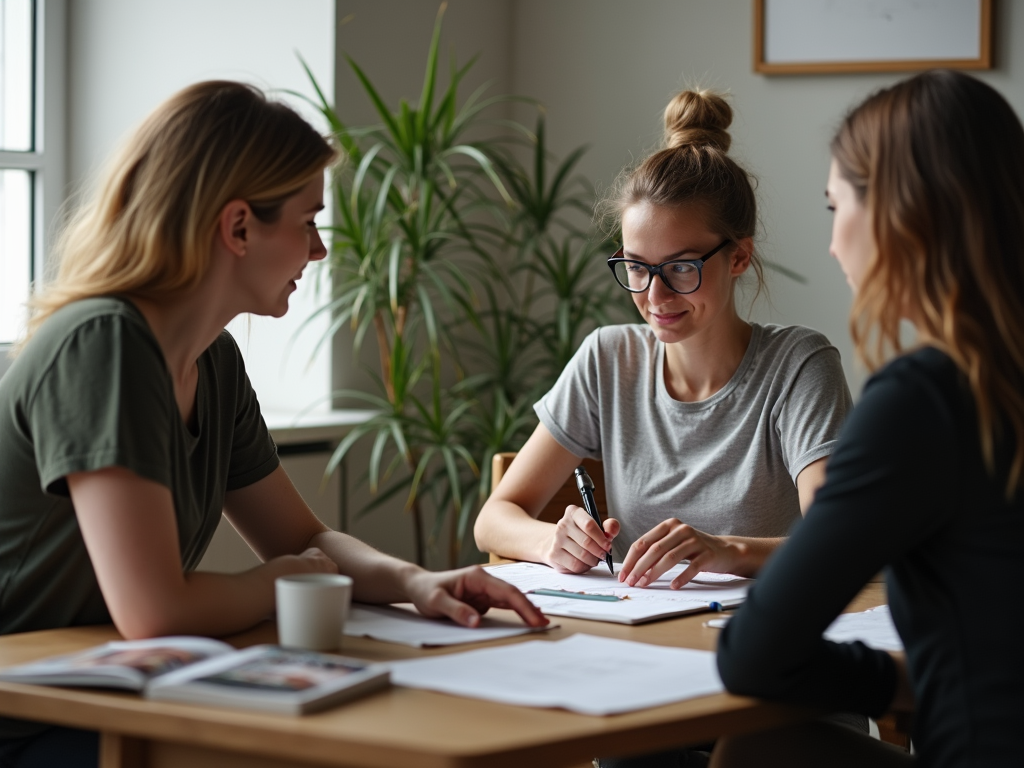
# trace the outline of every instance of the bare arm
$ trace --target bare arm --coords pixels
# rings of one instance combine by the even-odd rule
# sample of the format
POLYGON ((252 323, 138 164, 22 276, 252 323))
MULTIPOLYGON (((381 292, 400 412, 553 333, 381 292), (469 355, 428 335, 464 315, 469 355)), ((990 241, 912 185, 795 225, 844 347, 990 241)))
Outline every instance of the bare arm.
POLYGON ((515 609, 532 626, 547 622, 519 591, 475 568, 435 574, 387 556, 350 537, 327 529, 313 516, 281 468, 251 486, 227 494, 224 508, 229 518, 265 563, 242 574, 182 573, 172 496, 166 487, 118 467, 67 476, 79 524, 104 597, 118 630, 127 638, 180 634, 223 635, 243 630, 268 617, 274 609, 274 579, 285 574, 307 572, 337 572, 339 560, 345 564, 344 572, 354 577, 358 598, 375 602, 411 600, 427 615, 446 615, 471 626, 490 605, 515 609))
POLYGON ((79 525, 105 600, 118 630, 126 637, 133 638, 173 634, 224 635, 247 628, 270 615, 274 607, 273 584, 275 577, 296 572, 336 572, 336 566, 321 553, 298 550, 240 574, 182 573, 178 536, 171 491, 163 485, 143 478, 126 469, 115 467, 97 471, 71 474, 67 478, 79 525))
MULTIPOLYGON (((644 587, 658 579, 661 575, 683 560, 689 560, 690 564, 670 585, 677 589, 687 583, 702 570, 735 574, 741 576, 755 576, 775 550, 785 541, 785 537, 762 538, 735 536, 716 536, 702 532, 676 519, 661 522, 631 546, 619 574, 619 580, 632 586, 644 587)), ((818 488, 823 484, 827 458, 822 458, 806 466, 799 474, 796 481, 801 511, 804 515, 811 504, 818 488)))
POLYGON ((260 482, 227 494, 224 513, 254 551, 264 560, 307 549, 324 553, 337 567, 339 571, 353 578, 354 599, 369 603, 414 602, 422 614, 434 616, 448 616, 465 625, 472 626, 479 622, 479 616, 491 606, 514 609, 532 626, 547 623, 520 592, 475 567, 440 573, 431 573, 417 566, 382 553, 349 535, 329 529, 315 517, 281 467, 260 482))
POLYGON ((477 546, 482 550, 513 559, 546 563, 562 571, 582 572, 601 562, 619 528, 617 521, 607 520, 603 531, 580 506, 570 505, 557 525, 540 521, 536 518, 580 462, 580 458, 561 446, 541 423, 520 451, 502 479, 498 487, 481 509, 474 530, 477 546))

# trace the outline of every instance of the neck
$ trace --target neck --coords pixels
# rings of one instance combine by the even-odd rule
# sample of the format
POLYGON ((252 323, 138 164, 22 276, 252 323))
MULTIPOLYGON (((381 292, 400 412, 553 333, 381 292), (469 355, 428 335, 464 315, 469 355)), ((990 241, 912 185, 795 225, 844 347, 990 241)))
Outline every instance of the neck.
POLYGON ((196 289, 156 300, 132 297, 132 301, 143 315, 161 348, 169 371, 176 386, 190 381, 199 357, 216 339, 230 320, 237 314, 225 302, 216 280, 207 279, 196 289))
POLYGON ((733 312, 729 317, 690 338, 678 342, 665 345, 665 360, 664 373, 666 388, 674 399, 684 402, 696 402, 707 399, 723 388, 736 372, 747 350, 752 334, 752 327, 733 312))

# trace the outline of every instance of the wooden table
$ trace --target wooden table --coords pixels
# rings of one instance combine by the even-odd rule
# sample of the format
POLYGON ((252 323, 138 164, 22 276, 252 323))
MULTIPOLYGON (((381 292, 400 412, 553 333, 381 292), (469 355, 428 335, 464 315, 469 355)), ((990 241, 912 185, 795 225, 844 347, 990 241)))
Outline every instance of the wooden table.
MULTIPOLYGON (((133 695, 101 691, 0 683, 0 714, 102 731, 101 768, 169 768, 176 765, 191 768, 275 768, 313 765, 406 768, 555 768, 578 765, 594 756, 635 754, 712 741, 717 736, 741 733, 809 718, 813 711, 725 694, 720 694, 617 716, 593 717, 557 710, 516 707, 419 690, 394 687, 322 713, 293 717, 199 706, 147 701, 133 695)), ((633 627, 557 617, 560 627, 545 635, 553 641, 580 632, 670 646, 714 650, 719 630, 704 627, 709 613, 633 627)), ((112 626, 53 630, 0 637, 0 667, 83 649, 118 637, 112 626)), ((481 646, 420 650, 358 638, 345 638, 342 653, 375 661, 449 653, 481 646)), ((227 640, 239 647, 277 640, 274 627, 268 623, 227 640)), ((882 584, 870 584, 848 610, 863 610, 884 602, 882 584)))

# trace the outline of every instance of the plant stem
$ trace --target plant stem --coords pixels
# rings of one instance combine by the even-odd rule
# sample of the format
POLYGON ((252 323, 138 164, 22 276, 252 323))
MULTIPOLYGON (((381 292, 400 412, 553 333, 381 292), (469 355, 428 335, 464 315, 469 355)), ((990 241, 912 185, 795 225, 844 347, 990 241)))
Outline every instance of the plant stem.
POLYGON ((392 379, 390 359, 391 355, 391 349, 382 312, 378 310, 374 317, 374 323, 377 337, 381 368, 381 375, 389 402, 395 405, 395 392, 392 379))
POLYGON ((458 567, 460 554, 460 544, 457 533, 458 529, 458 521, 460 509, 454 503, 450 522, 449 535, 448 569, 453 569, 458 567))

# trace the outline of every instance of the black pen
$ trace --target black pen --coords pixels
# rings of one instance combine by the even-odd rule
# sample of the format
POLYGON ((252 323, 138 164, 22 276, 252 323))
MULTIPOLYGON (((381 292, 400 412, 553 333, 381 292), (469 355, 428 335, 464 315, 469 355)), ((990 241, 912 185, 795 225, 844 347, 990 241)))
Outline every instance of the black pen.
MULTIPOLYGON (((595 487, 593 482, 589 475, 583 466, 578 466, 575 470, 576 483, 581 495, 584 508, 603 532, 603 526, 597 508, 593 492, 595 487)), ((605 560, 610 572, 614 577, 614 570, 612 557, 609 551, 605 556, 605 560)))

